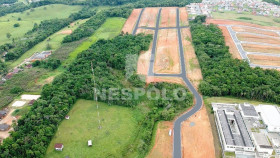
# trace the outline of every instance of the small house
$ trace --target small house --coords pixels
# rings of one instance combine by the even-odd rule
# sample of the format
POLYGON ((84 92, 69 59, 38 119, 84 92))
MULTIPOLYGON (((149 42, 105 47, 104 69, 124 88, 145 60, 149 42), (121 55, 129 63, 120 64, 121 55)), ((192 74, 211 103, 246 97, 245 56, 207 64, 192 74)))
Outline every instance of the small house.
POLYGON ((88 140, 88 146, 91 147, 92 145, 92 140, 88 140))
POLYGON ((67 115, 66 114, 65 119, 69 120, 70 118, 71 117, 67 115))
POLYGON ((27 104, 29 105, 33 105, 35 101, 34 99, 32 100, 27 104))
POLYGON ((63 145, 62 143, 56 143, 55 146, 55 150, 58 151, 62 151, 64 146, 63 145))
POLYGON ((10 125, 6 124, 0 124, 0 131, 7 131, 10 127, 10 125))
POLYGON ((0 113, 0 120, 4 118, 7 114, 7 111, 1 110, 0 113))

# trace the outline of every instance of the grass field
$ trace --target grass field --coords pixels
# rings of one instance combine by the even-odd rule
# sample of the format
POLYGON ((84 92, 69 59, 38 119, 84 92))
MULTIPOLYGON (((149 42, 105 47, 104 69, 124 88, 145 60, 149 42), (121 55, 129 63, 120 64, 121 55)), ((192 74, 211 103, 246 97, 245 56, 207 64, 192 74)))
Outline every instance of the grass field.
POLYGON ((8 42, 12 42, 12 38, 22 38, 25 33, 33 28, 34 24, 35 23, 39 24, 42 20, 47 20, 57 18, 66 18, 72 13, 77 12, 83 7, 79 6, 71 6, 59 4, 52 4, 54 5, 41 6, 43 7, 34 8, 34 11, 30 10, 25 11, 22 13, 14 13, 6 15, 7 16, 0 17, 0 29, 1 27, 0 36, 0 45, 1 45, 8 42), (12 26, 16 23, 20 23, 20 27, 15 28, 12 26), (6 36, 7 33, 10 33, 12 35, 9 40, 6 36), (21 18, 20 22, 17 18, 21 18))
POLYGON ((227 11, 229 12, 213 12, 212 14, 214 19, 222 19, 235 20, 244 22, 248 22, 260 25, 267 26, 276 26, 280 27, 280 23, 275 22, 274 19, 276 18, 271 17, 259 16, 253 15, 249 13, 244 13, 240 14, 232 11, 227 11), (245 17, 246 18, 250 18, 253 20, 246 20, 242 19, 245 17), (240 17, 244 17, 242 18, 240 20, 240 17))
POLYGON ((71 63, 76 58, 78 54, 85 50, 87 50, 90 46, 96 42, 101 39, 110 39, 118 35, 119 35, 126 20, 127 19, 121 18, 117 18, 108 18, 105 22, 92 36, 88 38, 88 40, 84 42, 72 52, 70 53, 69 57, 63 64, 63 65, 67 65, 71 63))
POLYGON ((49 146, 45 158, 59 158, 68 156, 71 157, 117 157, 122 157, 122 152, 125 152, 127 146, 134 141, 135 135, 137 131, 137 122, 139 116, 141 117, 140 113, 129 108, 122 107, 118 106, 109 106, 103 103, 98 103, 99 107, 97 110, 96 106, 96 102, 92 101, 84 100, 78 100, 69 113, 70 119, 68 120, 64 120, 59 127, 59 128, 49 146), (54 149, 54 143, 64 143, 64 148, 62 152, 56 151, 54 149), (87 144, 88 139, 93 141, 93 146, 88 148, 87 144), (99 123, 98 124, 100 118, 102 129, 98 129, 99 123), (99 117, 97 116, 99 111, 99 117))
POLYGON ((7 62, 7 66, 8 65, 10 69, 13 68, 21 63, 26 59, 32 56, 34 53, 39 52, 46 50, 46 47, 49 42, 50 45, 52 50, 54 50, 58 49, 61 45, 61 43, 64 37, 68 35, 67 34, 63 34, 59 33, 62 31, 69 30, 74 30, 80 25, 86 21, 88 19, 83 19, 85 20, 78 20, 73 23, 75 25, 70 25, 57 32, 52 35, 48 37, 49 38, 40 43, 36 45, 31 49, 23 54, 20 58, 15 61, 11 62, 7 62), (50 39, 49 41, 47 40, 50 39))

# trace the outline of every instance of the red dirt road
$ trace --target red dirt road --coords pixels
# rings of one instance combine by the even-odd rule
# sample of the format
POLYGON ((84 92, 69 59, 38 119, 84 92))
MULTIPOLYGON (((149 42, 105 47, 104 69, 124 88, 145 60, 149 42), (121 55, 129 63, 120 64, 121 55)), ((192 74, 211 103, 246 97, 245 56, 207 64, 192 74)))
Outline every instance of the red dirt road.
POLYGON ((157 73, 164 73, 175 74, 180 73, 181 69, 180 70, 179 51, 178 44, 177 31, 174 29, 170 29, 166 30, 160 30, 159 33, 159 37, 158 37, 156 53, 155 60, 154 72, 157 73))
POLYGON ((155 27, 156 23, 157 13, 158 15, 159 8, 145 8, 145 9, 143 13, 140 21, 139 26, 151 27, 155 27))
POLYGON ((142 9, 134 9, 129 17, 126 22, 122 30, 124 33, 132 33, 133 30, 135 26, 137 20, 139 16, 142 9))
POLYGON ((175 27, 176 25, 176 9, 178 8, 174 7, 164 7, 166 8, 162 8, 161 14, 161 18, 160 27, 175 27))

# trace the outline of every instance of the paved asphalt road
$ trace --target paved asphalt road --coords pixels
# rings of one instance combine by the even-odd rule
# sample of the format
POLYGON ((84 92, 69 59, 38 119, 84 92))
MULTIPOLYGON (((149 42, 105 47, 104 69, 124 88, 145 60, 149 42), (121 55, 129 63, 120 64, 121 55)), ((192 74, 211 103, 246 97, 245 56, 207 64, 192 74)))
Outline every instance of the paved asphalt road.
POLYGON ((157 17, 156 22, 156 26, 155 28, 151 27, 139 27, 139 22, 141 18, 142 14, 142 11, 139 16, 138 20, 137 20, 135 28, 133 32, 134 36, 137 31, 138 28, 146 29, 150 29, 155 31, 154 33, 152 49, 150 63, 149 67, 148 76, 169 77, 181 77, 188 88, 193 94, 195 98, 196 102, 193 108, 189 111, 180 116, 175 120, 174 125, 173 134, 174 132, 173 153, 173 157, 176 158, 180 158, 182 157, 181 148, 181 123, 183 122, 194 114, 201 109, 202 105, 203 105, 202 98, 193 86, 186 76, 185 62, 183 44, 182 45, 181 28, 188 28, 185 26, 180 27, 180 23, 179 11, 178 7, 176 11, 177 12, 176 23, 176 27, 164 27, 160 28, 159 25, 160 21, 161 9, 160 7, 157 17), (177 74, 158 74, 153 72, 154 68, 154 63, 157 44, 158 35, 158 31, 161 29, 177 29, 177 32, 179 44, 179 51, 181 67, 181 73, 177 74))

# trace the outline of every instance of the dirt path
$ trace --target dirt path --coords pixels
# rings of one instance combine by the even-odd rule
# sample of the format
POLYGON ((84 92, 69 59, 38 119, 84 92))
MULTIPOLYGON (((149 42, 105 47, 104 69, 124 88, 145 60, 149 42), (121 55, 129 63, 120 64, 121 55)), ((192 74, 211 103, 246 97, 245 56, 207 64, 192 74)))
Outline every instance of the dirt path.
POLYGON ((214 143, 212 132, 208 116, 206 110, 205 106, 203 106, 203 108, 193 116, 192 116, 182 124, 182 131, 181 129, 182 134, 182 138, 183 158, 215 158, 215 154, 214 143))

